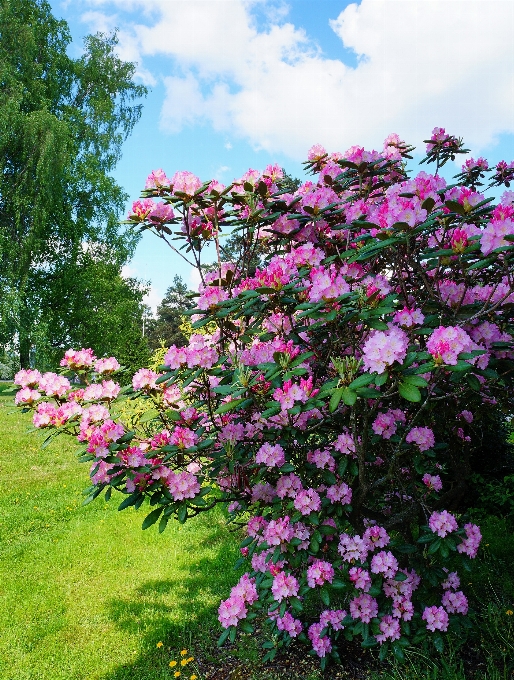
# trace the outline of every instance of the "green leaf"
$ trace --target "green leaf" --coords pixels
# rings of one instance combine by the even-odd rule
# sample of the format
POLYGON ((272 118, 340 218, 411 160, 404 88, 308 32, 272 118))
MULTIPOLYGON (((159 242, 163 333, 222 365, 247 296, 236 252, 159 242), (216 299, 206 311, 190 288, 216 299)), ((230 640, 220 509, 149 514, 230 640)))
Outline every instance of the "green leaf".
POLYGON ((121 511, 133 505, 135 505, 141 495, 142 494, 138 491, 134 492, 136 493, 131 494, 124 499, 120 504, 118 507, 118 511, 121 511))
POLYGON ((181 505, 178 510, 177 515, 178 519, 181 524, 185 523, 185 522, 187 518, 187 506, 185 505, 181 505))
POLYGON ((421 394, 418 388, 405 382, 401 382, 398 387, 400 395, 405 399, 411 402, 417 402, 421 401, 421 394))
POLYGON ((442 654, 444 650, 444 641, 442 637, 439 633, 435 633, 433 637, 433 642, 436 649, 438 653, 442 654))
POLYGON ((159 533, 163 533, 166 527, 169 520, 169 515, 163 515, 160 520, 158 529, 159 533))
POLYGON ((145 530, 157 522, 164 509, 164 506, 160 506, 148 514, 143 521, 142 526, 142 530, 145 530))
POLYGON ((139 419, 139 422, 143 424, 150 421, 154 420, 159 417, 159 412, 155 409, 150 409, 144 413, 143 414, 139 419))
POLYGON ((371 399, 375 399, 381 397, 381 396, 380 392, 374 389, 368 388, 358 388, 356 391, 358 396, 362 398, 371 399))
POLYGON ((418 387, 425 387, 428 385, 427 381, 423 378, 417 375, 408 375, 403 379, 403 383, 406 384, 412 385, 418 387))
POLYGON ((223 645, 229 636, 230 632, 230 628, 227 628, 220 636, 217 643, 217 646, 220 647, 223 645))
POLYGON ((403 650, 401 644, 400 646, 396 640, 392 645, 394 655, 396 659, 400 662, 404 662, 405 660, 405 654, 403 650))
POLYGON ((352 390, 348 388, 344 388, 342 395, 342 399, 345 404, 349 406, 353 406, 356 403, 357 399, 357 394, 352 390))
POLYGON ((354 389, 367 386, 376 379, 375 374, 366 373, 359 376, 349 384, 351 385, 347 386, 351 389, 354 389))
POLYGON ((246 399, 236 399, 229 402, 223 404, 214 411, 214 414, 219 415, 223 414, 229 411, 233 410, 239 406, 246 399))
POLYGON ((323 587, 320 590, 320 598, 324 605, 328 607, 329 605, 330 607, 330 595, 327 589, 323 587))
POLYGON ((344 389, 342 388, 337 388, 333 393, 330 399, 329 406, 329 412, 332 413, 338 408, 340 402, 343 397, 344 389))

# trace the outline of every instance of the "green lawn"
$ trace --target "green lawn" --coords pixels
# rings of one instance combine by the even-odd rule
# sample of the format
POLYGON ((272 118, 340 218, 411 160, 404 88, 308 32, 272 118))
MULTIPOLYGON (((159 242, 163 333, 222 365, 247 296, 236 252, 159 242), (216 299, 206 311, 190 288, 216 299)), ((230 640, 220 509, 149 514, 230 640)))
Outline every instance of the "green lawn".
POLYGON ((99 678, 113 680, 154 680, 174 677, 168 663, 184 647, 196 651, 210 630, 218 631, 217 606, 238 578, 232 569, 238 546, 227 530, 221 513, 198 518, 183 527, 172 523, 162 536, 155 527, 144 532, 140 529, 145 510, 117 512, 117 498, 107 503, 101 498, 82 508, 82 492, 88 481, 86 465, 75 462, 73 444, 58 441, 41 451, 39 433, 26 434, 31 419, 14 412, 6 397, 0 399, 0 677, 10 680, 91 680, 99 678))

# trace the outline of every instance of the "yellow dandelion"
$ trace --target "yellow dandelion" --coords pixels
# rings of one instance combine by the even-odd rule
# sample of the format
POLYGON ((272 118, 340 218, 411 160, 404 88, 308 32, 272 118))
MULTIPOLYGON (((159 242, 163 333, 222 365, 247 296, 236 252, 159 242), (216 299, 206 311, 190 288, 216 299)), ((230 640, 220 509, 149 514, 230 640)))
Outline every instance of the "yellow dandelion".
POLYGON ((184 656, 188 653, 187 649, 182 649, 184 650, 181 650, 180 654, 182 655, 180 656, 184 656))
POLYGON ((506 613, 508 616, 512 616, 514 614, 513 610, 509 609, 506 612, 506 613))
POLYGON ((190 676, 190 680, 197 680, 198 676, 195 674, 194 674, 190 676))
POLYGON ((177 661, 173 660, 169 662, 169 666, 172 667, 176 666, 177 665, 177 661))
POLYGON ((180 671, 176 671, 174 674, 174 677, 179 677, 181 675, 180 671))
POLYGON ((180 663, 181 663, 181 666, 185 666, 188 662, 188 659, 183 658, 180 663))
POLYGON ((188 663, 194 661, 194 657, 192 656, 188 658, 187 661, 188 663))
POLYGON ((161 648, 163 645, 162 641, 159 641, 156 645, 157 648, 161 648))

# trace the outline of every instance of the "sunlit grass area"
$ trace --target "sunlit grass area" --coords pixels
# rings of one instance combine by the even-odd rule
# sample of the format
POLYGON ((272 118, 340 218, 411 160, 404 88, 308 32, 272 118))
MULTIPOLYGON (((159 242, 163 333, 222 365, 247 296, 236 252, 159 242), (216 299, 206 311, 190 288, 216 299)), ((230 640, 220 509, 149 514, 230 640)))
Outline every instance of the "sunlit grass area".
POLYGON ((96 501, 82 508, 82 489, 88 484, 87 467, 75 461, 73 444, 59 440, 41 451, 39 433, 26 434, 31 420, 14 412, 7 397, 0 399, 0 677, 12 679, 76 680, 101 678, 154 680, 174 677, 168 663, 177 650, 198 646, 214 627, 218 631, 217 606, 238 578, 231 567, 236 559, 237 543, 228 532, 221 513, 198 518, 183 526, 172 523, 162 536, 154 528, 140 531, 145 509, 117 512, 117 499, 96 501))

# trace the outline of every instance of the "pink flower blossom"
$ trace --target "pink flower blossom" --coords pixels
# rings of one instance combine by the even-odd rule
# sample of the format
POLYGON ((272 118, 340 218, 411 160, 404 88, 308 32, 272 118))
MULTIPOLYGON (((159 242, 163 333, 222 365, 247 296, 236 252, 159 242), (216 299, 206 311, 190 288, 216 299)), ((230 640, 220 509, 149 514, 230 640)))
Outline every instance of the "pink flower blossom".
POLYGON ((140 368, 133 377, 132 383, 134 390, 146 390, 156 389, 156 384, 155 382, 159 375, 150 369, 140 368))
POLYGON ((349 578, 356 588, 365 592, 368 592, 371 586, 372 582, 371 578, 368 571, 360 567, 352 567, 349 571, 349 578))
POLYGON ((14 384, 23 387, 28 387, 33 388, 38 386, 39 381, 42 377, 40 372, 34 369, 21 369, 14 377, 14 384))
POLYGON ((424 474, 422 479, 423 483, 427 486, 429 490, 438 492, 442 489, 443 485, 441 479, 439 475, 431 475, 427 473, 424 474))
POLYGON ((466 615, 468 611, 468 600, 462 591, 454 592, 450 590, 446 590, 442 598, 442 604, 448 613, 453 614, 461 614, 466 615))
POLYGON ((460 327, 446 327, 440 326, 434 330, 427 342, 427 349, 434 358, 435 362, 441 364, 456 365, 458 360, 458 355, 462 352, 469 351, 472 347, 472 341, 468 334, 460 327))
POLYGON ((193 498, 200 492, 201 488, 196 476, 190 472, 184 471, 177 473, 170 470, 166 480, 166 484, 175 501, 179 501, 188 498, 193 498))
POLYGON ((366 559, 369 549, 365 541, 358 535, 352 537, 347 534, 341 534, 338 547, 338 551, 344 561, 349 562, 359 561, 364 562, 366 559))
POLYGON ((352 490, 346 483, 342 482, 341 484, 328 487, 326 493, 327 498, 333 503, 340 503, 343 505, 350 505, 352 498, 352 490))
POLYGON ((41 394, 36 390, 34 390, 28 387, 24 387, 18 391, 15 397, 15 405, 23 404, 32 405, 36 401, 41 398, 41 394))
POLYGON ((471 558, 475 558, 477 554, 482 537, 479 527, 476 525, 468 522, 464 527, 466 533, 466 537, 457 547, 458 552, 467 554, 471 558))
POLYGON ((389 615, 385 615, 381 620, 379 624, 379 628, 381 633, 376 636, 377 641, 381 644, 388 639, 392 641, 400 639, 401 635, 401 632, 399 620, 389 615))
POLYGON ((290 613, 286 611, 283 617, 277 617, 276 621, 277 627, 279 630, 287 632, 291 638, 297 637, 301 633, 302 629, 302 624, 300 620, 294 618, 290 613))
POLYGON ((168 187, 170 184, 170 180, 166 176, 165 172, 161 169, 156 169, 158 170, 153 170, 147 178, 145 184, 145 189, 158 189, 162 187, 168 187))
POLYGON ((69 368, 73 370, 80 370, 90 368, 96 360, 93 350, 89 348, 89 349, 74 350, 70 349, 66 351, 63 358, 60 363, 61 366, 69 368))
POLYGON ((422 619, 426 622, 427 629, 433 632, 437 630, 446 631, 448 627, 449 620, 447 612, 441 607, 434 606, 426 607, 422 615, 422 619))
POLYGON ((430 517, 429 522, 429 526, 432 531, 442 538, 444 538, 447 534, 457 530, 458 526, 456 519, 452 514, 445 510, 440 512, 434 511, 430 517))
POLYGON ((321 586, 326 582, 332 583, 334 575, 334 570, 331 564, 328 562, 317 559, 315 559, 313 563, 307 568, 307 582, 310 588, 313 588, 317 586, 321 586))
POLYGON ((390 578, 394 577, 398 569, 398 562, 394 556, 390 551, 381 551, 373 556, 371 563, 371 572, 377 574, 382 574, 385 578, 390 578))
POLYGON ((99 359, 95 362, 94 367, 96 372, 101 375, 105 374, 109 374, 114 372, 120 369, 121 367, 118 361, 114 357, 105 358, 99 359))
POLYGON ((363 536, 364 543, 369 550, 373 550, 385 547, 389 544, 390 538, 385 528, 376 525, 372 525, 366 529, 363 536))
POLYGON ((55 396, 62 397, 71 387, 69 380, 63 376, 50 372, 46 372, 41 378, 39 382, 39 388, 48 396, 55 396))
POLYGON ((273 445, 266 443, 260 447, 256 455, 256 463, 265 465, 270 468, 273 467, 281 467, 285 462, 285 456, 283 448, 279 444, 273 445))
POLYGON ((218 611, 218 619, 223 628, 227 628, 231 626, 236 626, 240 620, 246 618, 247 614, 247 610, 245 602, 242 598, 237 596, 235 597, 231 597, 221 602, 218 611))
POLYGON ((365 342, 363 348, 363 366, 366 371, 383 373, 388 366, 392 365, 395 361, 402 362, 405 357, 407 349, 409 343, 408 338, 404 331, 397 327, 392 327, 387 331, 374 331, 365 342))
POLYGON ((350 601, 350 613, 353 619, 359 619, 364 623, 369 623, 378 613, 378 604, 375 598, 366 593, 364 593, 350 601))
POLYGON ((275 600, 279 602, 288 597, 296 596, 298 594, 299 586, 298 582, 295 577, 282 571, 275 576, 274 577, 271 589, 275 600))
POLYGON ((312 512, 315 512, 319 510, 321 506, 321 500, 319 494, 314 489, 300 490, 299 492, 294 500, 294 507, 303 515, 308 515, 312 512))
POLYGON ((409 443, 415 443, 421 452, 431 449, 435 443, 435 438, 432 430, 427 427, 415 427, 410 430, 406 437, 405 441, 409 443))
POLYGON ((332 651, 332 645, 328 636, 321 637, 320 634, 325 626, 321 623, 315 623, 310 626, 308 630, 308 636, 311 641, 313 649, 320 658, 322 658, 332 651))

